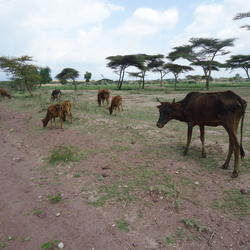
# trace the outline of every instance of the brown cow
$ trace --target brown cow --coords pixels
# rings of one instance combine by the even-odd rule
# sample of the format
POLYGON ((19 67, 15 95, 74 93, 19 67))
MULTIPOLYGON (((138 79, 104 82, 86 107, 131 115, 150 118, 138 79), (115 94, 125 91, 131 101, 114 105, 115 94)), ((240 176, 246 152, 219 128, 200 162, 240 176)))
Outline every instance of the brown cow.
POLYGON ((54 124, 56 125, 55 120, 56 117, 59 117, 60 122, 61 126, 61 130, 62 128, 62 121, 65 120, 65 117, 62 111, 61 106, 60 104, 55 104, 53 105, 52 105, 48 107, 46 116, 43 120, 42 118, 43 128, 44 126, 45 128, 50 120, 50 126, 52 129, 52 119, 54 120, 54 124))
POLYGON ((229 148, 227 157, 225 162, 222 166, 223 169, 227 169, 233 152, 234 152, 234 170, 231 176, 233 177, 237 177, 239 172, 239 155, 243 158, 245 154, 242 145, 242 133, 245 110, 247 105, 247 102, 230 90, 225 92, 217 92, 209 93, 191 92, 182 100, 178 102, 160 102, 159 108, 160 116, 157 125, 160 129, 169 121, 173 119, 186 122, 188 126, 187 143, 184 153, 186 155, 188 151, 192 135, 192 129, 197 124, 200 128, 200 137, 202 144, 202 157, 206 157, 206 154, 204 144, 204 126, 223 126, 229 135, 229 148), (237 137, 237 129, 241 119, 241 138, 239 144, 237 137))
POLYGON ((110 91, 107 89, 101 89, 98 91, 97 98, 98 104, 100 107, 102 103, 103 105, 105 100, 108 106, 109 105, 110 91))
POLYGON ((63 101, 65 102, 61 103, 61 107, 63 115, 63 121, 67 120, 66 119, 66 116, 69 116, 70 117, 70 121, 72 124, 72 112, 71 114, 72 105, 70 101, 63 101))
POLYGON ((122 97, 119 95, 116 96, 112 97, 111 106, 109 108, 110 116, 113 112, 113 111, 118 109, 119 112, 120 110, 120 106, 123 111, 122 104, 122 97))
POLYGON ((4 97, 9 97, 7 98, 11 99, 11 95, 8 93, 7 92, 5 89, 1 88, 0 89, 0 95, 4 97))

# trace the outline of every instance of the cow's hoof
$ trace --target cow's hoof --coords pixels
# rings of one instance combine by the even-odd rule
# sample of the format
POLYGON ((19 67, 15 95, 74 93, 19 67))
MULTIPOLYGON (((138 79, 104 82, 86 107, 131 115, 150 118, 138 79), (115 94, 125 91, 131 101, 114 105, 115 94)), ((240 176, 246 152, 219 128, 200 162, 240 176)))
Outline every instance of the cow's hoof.
POLYGON ((238 172, 234 171, 233 171, 231 175, 232 178, 234 178, 238 177, 238 172))
POLYGON ((223 164, 221 167, 221 169, 228 169, 229 165, 227 164, 223 164))
POLYGON ((202 153, 201 158, 207 158, 207 157, 206 153, 202 153))

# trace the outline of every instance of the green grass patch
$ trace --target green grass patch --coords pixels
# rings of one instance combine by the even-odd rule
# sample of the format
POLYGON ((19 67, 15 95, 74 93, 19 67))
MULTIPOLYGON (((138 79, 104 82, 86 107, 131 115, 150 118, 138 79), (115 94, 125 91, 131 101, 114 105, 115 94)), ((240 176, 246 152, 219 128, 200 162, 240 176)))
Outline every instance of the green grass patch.
POLYGON ((212 204, 213 208, 216 208, 221 209, 226 212, 229 212, 233 214, 238 217, 245 217, 249 215, 250 215, 250 198, 249 193, 245 194, 243 194, 237 189, 232 189, 224 192, 224 196, 222 200, 214 200, 212 204))
POLYGON ((59 193, 55 194, 57 195, 49 195, 47 196, 48 200, 52 203, 57 203, 61 201, 62 197, 63 196, 59 193))
POLYGON ((130 228, 129 230, 129 223, 126 221, 122 219, 116 221, 116 226, 118 229, 122 231, 129 232, 130 228))
POLYGON ((85 156, 83 152, 80 152, 79 148, 74 146, 70 146, 62 145, 52 150, 51 154, 48 158, 49 163, 54 165, 55 164, 61 163, 76 162, 81 160, 85 156))
POLYGON ((59 240, 53 240, 55 241, 46 242, 41 245, 42 250, 43 249, 52 250, 56 248, 57 248, 57 247, 60 242, 59 240))
POLYGON ((0 242, 0 248, 2 249, 6 247, 7 247, 7 243, 3 242, 0 242))

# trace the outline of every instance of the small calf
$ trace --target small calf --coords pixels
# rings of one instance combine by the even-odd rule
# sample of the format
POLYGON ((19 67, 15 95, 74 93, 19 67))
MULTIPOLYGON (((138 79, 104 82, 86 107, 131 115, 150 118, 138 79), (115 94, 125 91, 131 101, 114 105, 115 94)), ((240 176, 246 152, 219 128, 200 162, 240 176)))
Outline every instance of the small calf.
POLYGON ((11 99, 11 95, 5 90, 6 89, 0 88, 0 95, 4 97, 9 97, 7 98, 11 99))
POLYGON ((122 104, 122 97, 119 95, 116 96, 112 97, 111 106, 110 105, 109 110, 110 116, 113 112, 113 111, 118 109, 119 112, 120 110, 120 106, 123 111, 122 104))
POLYGON ((60 99, 62 92, 58 89, 56 89, 52 91, 51 95, 51 99, 52 101, 57 100, 61 101, 60 100, 60 99))
POLYGON ((59 104, 54 104, 56 105, 52 105, 48 107, 46 116, 43 120, 42 118, 43 128, 44 126, 45 128, 50 120, 50 126, 52 129, 52 118, 54 121, 54 123, 56 127, 55 118, 58 117, 59 117, 61 126, 61 130, 62 128, 62 121, 65 120, 65 116, 62 111, 61 105, 59 104))
POLYGON ((61 108, 63 116, 62 117, 63 121, 67 120, 66 119, 66 116, 69 116, 70 117, 70 121, 72 124, 72 112, 71 114, 72 105, 70 101, 63 101, 65 102, 61 103, 61 108))
POLYGON ((107 89, 101 89, 98 91, 97 98, 98 104, 100 107, 102 103, 103 105, 105 100, 108 106, 109 105, 110 91, 107 89))

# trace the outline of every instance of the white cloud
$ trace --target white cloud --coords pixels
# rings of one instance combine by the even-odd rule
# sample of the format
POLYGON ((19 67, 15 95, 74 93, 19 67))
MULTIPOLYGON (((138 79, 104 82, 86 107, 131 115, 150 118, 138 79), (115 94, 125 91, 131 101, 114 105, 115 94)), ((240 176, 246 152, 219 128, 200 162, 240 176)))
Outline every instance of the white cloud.
POLYGON ((174 28, 178 21, 178 11, 176 8, 172 9, 169 9, 161 12, 153 9, 147 8, 139 8, 132 14, 134 15, 130 17, 126 20, 125 21, 121 27, 119 27, 119 32, 122 34, 141 36, 151 35, 165 29, 169 29, 174 28))

